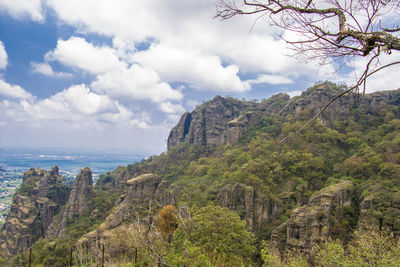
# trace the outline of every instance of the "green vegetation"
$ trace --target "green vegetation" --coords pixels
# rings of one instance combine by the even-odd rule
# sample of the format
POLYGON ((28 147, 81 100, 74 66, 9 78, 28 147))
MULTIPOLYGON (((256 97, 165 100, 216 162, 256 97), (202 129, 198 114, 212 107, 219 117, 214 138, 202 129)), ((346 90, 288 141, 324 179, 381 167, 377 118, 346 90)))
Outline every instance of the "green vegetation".
POLYGON ((288 266, 299 267, 318 266, 330 267, 339 266, 400 266, 400 240, 393 237, 393 234, 387 231, 378 231, 377 229, 367 228, 355 232, 352 242, 346 245, 339 240, 334 240, 326 241, 313 248, 311 255, 302 253, 299 251, 291 251, 281 255, 270 248, 265 241, 261 250, 261 257, 265 266, 279 267, 288 266))
MULTIPOLYGON (((70 222, 63 240, 41 240, 33 246, 34 252, 41 255, 34 259, 37 267, 58 257, 65 257, 69 245, 76 245, 76 262, 83 266, 92 262, 98 264, 101 253, 98 249, 105 244, 107 249, 107 261, 133 265, 135 249, 139 250, 138 265, 143 266, 152 266, 158 263, 168 266, 242 266, 262 264, 269 266, 375 266, 399 266, 399 242, 396 237, 400 232, 400 91, 393 93, 389 99, 375 102, 361 101, 343 116, 342 106, 333 106, 324 113, 320 120, 282 142, 281 140, 298 129, 316 113, 321 103, 316 100, 323 91, 320 85, 316 85, 303 96, 294 98, 285 112, 268 114, 250 126, 236 144, 208 147, 183 144, 173 147, 167 152, 100 176, 94 188, 96 193, 87 212, 70 222), (270 242, 272 232, 280 225, 291 218, 294 210, 306 204, 316 192, 325 193, 324 189, 343 180, 353 181, 355 187, 352 206, 348 206, 336 217, 329 220, 329 233, 333 241, 317 243, 310 251, 277 251, 270 242), (176 205, 162 209, 162 205, 149 212, 145 207, 136 216, 128 219, 113 229, 104 230, 103 236, 86 247, 77 241, 85 234, 97 228, 111 212, 121 194, 126 194, 124 183, 129 179, 145 173, 157 174, 168 182, 170 191, 174 193, 176 205), (224 186, 239 183, 251 191, 257 203, 267 202, 269 210, 262 210, 269 216, 260 228, 251 229, 244 222, 254 220, 257 215, 253 207, 243 206, 240 201, 246 197, 242 191, 231 200, 229 209, 220 207, 219 193, 224 186), (376 229, 363 230, 364 223, 376 229), (56 241, 56 248, 48 249, 56 241), (56 252, 58 247, 65 250, 56 252)), ((24 194, 33 189, 30 182, 18 191, 24 194)), ((341 89, 328 84, 335 94, 341 89)), ((25 254, 18 256, 15 260, 27 259, 25 254)), ((322 218, 329 215, 320 213, 317 217, 322 218)), ((239 105, 241 101, 233 101, 232 105, 239 105)))

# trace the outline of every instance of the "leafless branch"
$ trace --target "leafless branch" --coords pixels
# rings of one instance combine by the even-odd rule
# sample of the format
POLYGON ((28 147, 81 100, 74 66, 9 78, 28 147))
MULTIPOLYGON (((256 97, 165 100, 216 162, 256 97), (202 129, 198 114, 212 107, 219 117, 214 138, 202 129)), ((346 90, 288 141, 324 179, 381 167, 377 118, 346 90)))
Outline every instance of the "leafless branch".
POLYGON ((361 76, 354 85, 335 97, 322 108, 320 112, 297 131, 281 140, 281 142, 314 122, 331 104, 344 95, 362 87, 365 94, 367 84, 367 80, 370 76, 383 69, 398 64, 397 61, 378 68, 380 63, 379 58, 382 52, 390 54, 392 50, 400 51, 399 25, 392 27, 382 27, 382 21, 388 13, 398 12, 400 8, 400 0, 266 0, 218 0, 216 17, 225 20, 238 15, 248 15, 257 14, 268 19, 269 24, 297 34, 295 40, 285 40, 296 56, 306 62, 317 60, 322 64, 338 63, 339 66, 345 62, 353 60, 358 57, 369 57, 361 76))

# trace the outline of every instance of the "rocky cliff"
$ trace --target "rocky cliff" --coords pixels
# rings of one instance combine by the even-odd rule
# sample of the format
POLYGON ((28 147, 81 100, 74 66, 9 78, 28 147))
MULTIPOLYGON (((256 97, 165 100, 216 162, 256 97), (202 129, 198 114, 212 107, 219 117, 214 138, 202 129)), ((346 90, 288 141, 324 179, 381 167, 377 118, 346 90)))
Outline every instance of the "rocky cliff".
POLYGON ((57 167, 53 167, 50 171, 46 171, 36 168, 32 168, 28 171, 24 173, 22 184, 14 196, 10 211, 7 217, 6 223, 4 225, 2 235, 2 247, 3 253, 14 255, 24 251, 40 238, 45 236, 45 233, 52 221, 54 216, 60 211, 62 206, 66 203, 69 195, 70 189, 62 183, 62 176, 60 176, 57 167))
POLYGON ((93 188, 93 183, 92 174, 90 168, 86 167, 77 175, 66 205, 64 206, 60 216, 55 219, 45 234, 58 237, 62 236, 65 231, 67 226, 73 222, 75 218, 83 214, 88 208, 90 202, 94 195, 93 188))
POLYGON ((100 227, 110 229, 118 226, 123 222, 131 219, 135 217, 135 213, 140 213, 144 210, 148 209, 149 205, 153 205, 152 209, 174 203, 175 199, 173 193, 168 190, 168 183, 156 174, 144 174, 137 177, 130 179, 126 182, 124 195, 123 193, 120 198, 111 214, 106 219, 100 227))
MULTIPOLYGON (((314 85, 300 96, 291 98, 285 94, 278 94, 262 102, 248 102, 218 96, 198 107, 190 113, 185 113, 171 132, 168 141, 169 152, 120 168, 101 176, 93 190, 90 169, 85 168, 78 176, 70 194, 61 194, 59 188, 64 188, 56 168, 48 172, 33 168, 25 174, 24 181, 16 195, 9 217, 3 231, 2 246, 8 253, 15 254, 27 248, 37 239, 44 236, 44 241, 51 245, 55 242, 77 243, 85 254, 89 245, 95 258, 100 256, 99 248, 106 243, 109 257, 116 255, 133 255, 133 243, 156 228, 158 211, 165 205, 175 204, 180 212, 181 202, 188 206, 203 207, 211 203, 220 205, 238 213, 260 240, 268 239, 276 247, 282 249, 288 248, 310 252, 313 246, 321 240, 331 237, 348 241, 352 236, 352 231, 366 224, 388 229, 395 235, 400 233, 400 90, 363 96, 356 103, 352 93, 334 103, 313 126, 281 142, 282 138, 293 132, 310 119, 331 99, 344 90, 330 83, 314 85), (233 145, 214 147, 226 143, 233 145), (188 146, 178 144, 193 144, 188 146)), ((158 238, 154 232, 152 238, 158 238)))
MULTIPOLYGON (((159 209, 164 206, 170 204, 175 204, 176 200, 174 194, 169 188, 168 183, 159 176, 154 174, 148 173, 129 179, 126 183, 124 192, 109 215, 97 229, 84 235, 78 242, 78 246, 85 246, 92 250, 96 250, 96 245, 99 241, 108 243, 112 241, 108 239, 113 239, 128 228, 140 223, 152 224, 159 209)), ((120 241, 118 246, 109 248, 110 253, 117 254, 126 249, 122 244, 126 241, 120 241)))
POLYGON ((261 196, 253 187, 238 183, 225 185, 219 192, 217 198, 218 202, 222 207, 226 207, 238 213, 241 217, 241 219, 245 220, 250 230, 256 233, 260 233, 267 224, 279 218, 283 211, 283 202, 279 199, 275 199, 265 196, 261 196))
POLYGON ((172 129, 168 138, 168 149, 181 143, 188 143, 196 146, 203 145, 207 146, 224 144, 225 143, 235 143, 243 130, 250 123, 260 117, 257 113, 254 113, 255 103, 242 101, 216 96, 213 100, 201 105, 190 113, 186 112, 181 118, 178 124, 172 129))
POLYGON ((351 229, 337 229, 338 223, 344 220, 348 221, 347 227, 354 227, 354 222, 357 222, 356 203, 356 197, 354 184, 350 181, 345 180, 325 188, 320 191, 313 194, 306 205, 300 207, 295 209, 288 220, 273 231, 271 239, 275 246, 282 249, 287 247, 301 249, 308 252, 316 242, 331 237, 339 234, 346 235, 346 230, 349 231, 351 229))
MULTIPOLYGON (((264 116, 268 116, 272 114, 277 114, 285 116, 289 115, 302 120, 317 115, 327 103, 341 93, 346 89, 329 82, 317 84, 303 92, 300 96, 291 98, 286 93, 279 93, 259 103, 247 101, 241 101, 234 99, 217 96, 212 100, 201 105, 191 112, 184 113, 178 123, 170 132, 167 143, 169 149, 181 143, 192 144, 196 146, 212 146, 224 144, 234 144, 248 129, 251 125, 260 120, 264 116)), ((343 117, 347 116, 351 109, 357 106, 364 106, 368 112, 377 113, 382 109, 385 104, 397 101, 397 95, 396 91, 387 91, 363 96, 362 98, 358 98, 356 93, 350 93, 341 97, 332 103, 325 111, 319 119, 323 123, 329 123, 343 117)))

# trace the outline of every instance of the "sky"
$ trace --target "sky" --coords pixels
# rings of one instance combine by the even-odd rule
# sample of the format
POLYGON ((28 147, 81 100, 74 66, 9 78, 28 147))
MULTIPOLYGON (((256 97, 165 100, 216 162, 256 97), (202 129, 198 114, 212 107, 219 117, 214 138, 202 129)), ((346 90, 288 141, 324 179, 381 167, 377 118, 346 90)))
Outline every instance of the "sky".
MULTIPOLYGON (((282 91, 294 96, 319 81, 349 82, 352 71, 336 74, 334 66, 300 62, 292 56, 285 42, 276 36, 283 33, 252 16, 242 16, 223 21, 214 18, 216 11, 216 0, 84 0, 0 0, 0 148, 56 148, 80 151, 96 150, 101 151, 126 151, 138 155, 157 154, 165 150, 169 131, 178 121, 181 115, 217 95, 230 96, 242 99, 264 99, 282 91)), ((397 70, 390 72, 381 72, 379 78, 370 83, 369 91, 395 89, 400 87, 397 70)), ((362 68, 362 60, 358 60, 351 68, 362 68)))

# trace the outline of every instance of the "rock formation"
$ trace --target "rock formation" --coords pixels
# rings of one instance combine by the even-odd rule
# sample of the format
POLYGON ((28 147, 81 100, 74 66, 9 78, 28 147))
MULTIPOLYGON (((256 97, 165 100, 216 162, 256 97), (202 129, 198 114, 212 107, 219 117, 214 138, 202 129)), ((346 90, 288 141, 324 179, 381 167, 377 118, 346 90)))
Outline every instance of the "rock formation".
POLYGON ((260 233, 265 225, 277 218, 283 212, 283 206, 282 201, 273 199, 266 197, 261 197, 253 187, 238 183, 225 185, 219 192, 217 198, 220 205, 236 212, 241 216, 241 219, 245 220, 250 229, 254 232, 260 233))
POLYGON ((392 190, 385 189, 382 184, 374 184, 370 186, 363 192, 368 192, 367 194, 363 194, 360 204, 360 208, 359 225, 372 225, 380 229, 389 230, 399 237, 400 233, 400 192, 389 192, 392 190))
POLYGON ((89 242, 103 238, 109 234, 109 232, 117 229, 125 223, 132 223, 137 219, 137 215, 142 218, 146 217, 150 208, 153 213, 163 206, 175 203, 175 198, 173 193, 168 188, 168 183, 156 174, 144 174, 134 178, 130 179, 126 182, 125 191, 111 213, 98 228, 98 229, 87 234, 79 242, 89 242))
POLYGON ((62 183, 62 176, 60 176, 57 167, 53 167, 50 171, 46 171, 36 168, 32 168, 28 171, 24 173, 22 184, 14 196, 10 211, 3 229, 2 236, 2 251, 11 256, 24 251, 40 238, 45 236, 45 232, 55 216, 66 202, 69 194, 69 188, 62 183))
POLYGON ((73 222, 75 218, 80 216, 88 209, 90 201, 94 195, 93 189, 93 185, 92 174, 90 168, 86 167, 77 175, 66 205, 65 206, 62 211, 61 216, 54 220, 54 221, 47 231, 47 234, 51 236, 55 236, 59 237, 62 236, 67 226, 73 222))
POLYGON ((356 204, 354 200, 355 194, 354 184, 350 181, 345 180, 327 187, 313 194, 308 202, 308 204, 295 209, 288 220, 273 231, 271 239, 274 245, 279 248, 284 248, 288 247, 301 249, 305 251, 309 250, 315 242, 334 234, 335 221, 342 219, 352 219, 345 216, 356 216, 356 214, 348 214, 347 211, 352 211, 356 204))
POLYGON ((153 208, 162 206, 174 203, 175 201, 172 193, 167 190, 167 183, 161 179, 158 175, 152 174, 144 174, 126 181, 125 192, 122 196, 113 212, 108 216, 102 225, 102 227, 111 228, 117 227, 121 222, 131 219, 135 212, 140 212, 149 208, 149 205, 153 205, 153 208))
POLYGON ((188 143, 197 146, 201 145, 210 146, 236 142, 243 130, 250 122, 258 119, 259 115, 250 111, 255 109, 255 103, 240 101, 228 98, 228 99, 216 95, 213 100, 206 103, 200 106, 190 113, 186 112, 181 118, 179 122, 171 131, 168 140, 168 149, 181 143, 188 143))

